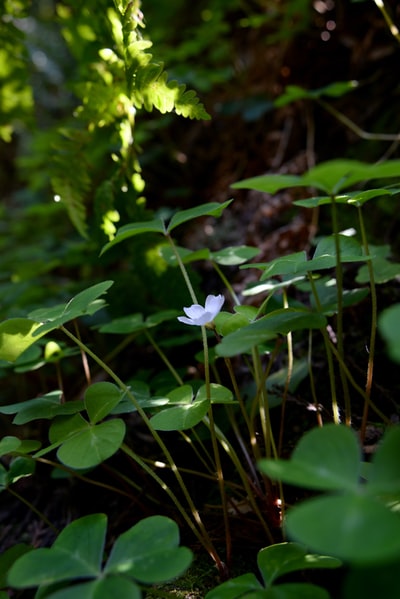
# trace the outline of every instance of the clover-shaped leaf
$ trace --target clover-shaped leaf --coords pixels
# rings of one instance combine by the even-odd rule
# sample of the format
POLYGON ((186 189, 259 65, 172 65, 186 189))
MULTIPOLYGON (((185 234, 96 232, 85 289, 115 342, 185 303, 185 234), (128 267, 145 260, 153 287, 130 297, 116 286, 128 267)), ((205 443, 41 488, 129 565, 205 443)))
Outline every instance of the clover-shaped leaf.
POLYGON ((52 547, 31 550, 15 560, 8 573, 8 586, 17 589, 39 586, 36 596, 51 599, 107 599, 113 596, 123 599, 140 599, 142 595, 139 583, 150 584, 165 582, 182 574, 189 566, 192 560, 192 553, 189 549, 179 546, 179 531, 175 522, 163 516, 153 516, 142 520, 118 537, 104 566, 103 564, 107 522, 107 517, 103 514, 93 514, 76 520, 67 526, 58 536, 52 547))
POLYGON ((61 304, 50 308, 36 310, 30 314, 30 318, 39 323, 43 323, 40 327, 35 330, 33 336, 40 336, 63 325, 67 322, 85 315, 92 315, 105 305, 104 300, 98 299, 113 285, 113 281, 104 281, 88 288, 79 293, 65 304, 61 304))
POLYGON ((386 433, 368 469, 363 469, 359 444, 355 435, 348 427, 333 424, 308 431, 300 441, 289 460, 260 460, 259 469, 272 478, 294 485, 316 490, 332 492, 328 495, 309 499, 290 509, 285 519, 285 527, 289 537, 304 544, 316 551, 326 553, 356 564, 366 564, 389 561, 400 557, 400 516, 393 507, 400 499, 400 473, 398 456, 400 452, 400 427, 394 427, 386 433), (360 483, 362 474, 367 478, 366 482, 360 483))

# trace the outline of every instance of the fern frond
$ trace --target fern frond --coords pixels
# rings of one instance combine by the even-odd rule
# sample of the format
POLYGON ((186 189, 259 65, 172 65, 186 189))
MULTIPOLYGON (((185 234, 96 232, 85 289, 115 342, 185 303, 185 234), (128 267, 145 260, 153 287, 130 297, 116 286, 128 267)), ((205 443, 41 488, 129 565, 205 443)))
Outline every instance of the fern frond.
POLYGON ((71 221, 82 237, 88 239, 86 219, 86 211, 84 202, 85 198, 80 189, 77 189, 72 179, 67 177, 64 178, 52 177, 51 182, 54 193, 58 195, 65 206, 71 221))
POLYGON ((79 145, 82 147, 82 135, 80 131, 62 130, 60 138, 54 145, 55 156, 51 165, 51 175, 50 179, 54 194, 59 197, 59 199, 65 207, 72 222, 78 231, 84 238, 88 237, 87 232, 85 200, 91 186, 91 182, 88 172, 88 167, 84 158, 84 152, 78 152, 79 145))
POLYGON ((122 53, 124 57, 128 94, 135 107, 139 109, 143 107, 150 112, 154 108, 163 113, 175 111, 179 115, 193 119, 200 119, 209 120, 210 117, 194 91, 186 89, 185 85, 175 80, 168 80, 168 76, 163 63, 153 60, 153 55, 147 51, 152 47, 152 41, 144 40, 138 30, 138 24, 142 24, 138 16, 138 8, 130 4, 121 17, 123 36, 123 46, 122 53))

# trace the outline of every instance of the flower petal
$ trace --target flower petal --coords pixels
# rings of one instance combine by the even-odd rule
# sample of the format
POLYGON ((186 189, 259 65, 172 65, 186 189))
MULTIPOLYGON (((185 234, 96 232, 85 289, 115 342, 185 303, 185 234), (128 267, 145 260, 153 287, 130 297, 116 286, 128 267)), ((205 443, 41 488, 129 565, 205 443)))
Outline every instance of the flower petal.
POLYGON ((211 320, 213 320, 215 317, 220 311, 224 303, 225 299, 223 295, 219 294, 218 296, 212 295, 208 295, 206 299, 205 306, 205 310, 213 315, 211 320))
POLYGON ((193 304, 192 306, 188 307, 184 307, 183 309, 186 315, 190 318, 196 319, 200 317, 204 314, 205 310, 204 307, 201 306, 197 304, 193 304))
POLYGON ((194 304, 189 307, 184 307, 183 310, 186 316, 176 318, 182 323, 197 326, 203 326, 213 321, 215 317, 220 311, 225 300, 224 296, 220 294, 219 296, 208 295, 204 307, 198 304, 194 304))
POLYGON ((185 324, 192 325, 197 325, 197 322, 194 321, 189 318, 182 316, 181 317, 177 317, 178 321, 179 321, 185 324))
POLYGON ((197 318, 195 320, 195 324, 199 325, 197 326, 202 326, 212 321, 214 317, 212 313, 210 312, 203 311, 203 314, 197 318))

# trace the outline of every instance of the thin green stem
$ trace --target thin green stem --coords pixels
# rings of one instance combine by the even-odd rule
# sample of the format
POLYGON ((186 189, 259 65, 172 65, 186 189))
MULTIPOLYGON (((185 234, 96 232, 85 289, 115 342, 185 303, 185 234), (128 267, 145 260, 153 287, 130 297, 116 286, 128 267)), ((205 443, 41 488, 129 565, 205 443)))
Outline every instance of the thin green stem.
MULTIPOLYGON (((281 410, 281 418, 279 435, 278 448, 278 455, 281 455, 283 443, 286 404, 289 390, 289 387, 293 371, 293 365, 294 361, 293 356, 293 339, 292 332, 288 332, 287 336, 287 353, 288 357, 287 370, 287 374, 284 388, 283 392, 281 410)), ((284 308, 288 308, 289 304, 288 303, 287 292, 285 288, 283 288, 283 302, 284 308)))
MULTIPOLYGON (((78 472, 67 467, 60 463, 41 457, 36 458, 37 461, 54 467, 68 473, 72 476, 88 484, 99 487, 130 498, 130 499, 134 498, 133 494, 122 490, 112 485, 91 479, 83 475, 78 472)), ((137 490, 140 490, 140 486, 133 483, 130 479, 126 481, 137 490)), ((125 478, 118 472, 115 474, 121 478, 125 478)))
MULTIPOLYGON (((208 474, 204 472, 180 466, 181 472, 188 474, 211 481, 215 482, 216 478, 214 471, 208 474)), ((143 457, 142 459, 145 463, 150 464, 157 469, 162 469, 169 468, 169 465, 167 463, 152 459, 143 457)), ((225 480, 226 486, 236 491, 243 491, 243 487, 240 483, 236 483, 232 481, 225 480)))
POLYGON ((206 396, 207 400, 211 402, 211 394, 210 379, 209 356, 208 347, 207 334, 207 330, 205 326, 201 326, 202 341, 203 345, 204 365, 205 384, 206 388, 206 396))
POLYGON ((277 459, 278 454, 274 438, 270 419, 270 415, 268 399, 268 393, 266 385, 266 381, 269 375, 272 366, 273 360, 270 358, 267 368, 263 370, 257 345, 252 350, 252 354, 254 369, 255 379, 257 390, 256 394, 259 413, 263 435, 265 454, 267 458, 270 458, 272 454, 277 459))
POLYGON ((150 343, 153 347, 175 379, 179 385, 183 386, 184 384, 182 379, 167 357, 165 353, 156 342, 153 337, 148 330, 145 330, 145 335, 150 343))
POLYGON ((226 288, 229 292, 233 300, 236 305, 240 305, 240 302, 232 286, 229 281, 225 275, 222 271, 217 263, 213 261, 212 264, 214 268, 218 274, 224 284, 226 288))
MULTIPOLYGON (((222 563, 214 547, 201 519, 200 515, 195 505, 179 471, 168 449, 158 433, 151 425, 150 420, 129 388, 114 372, 111 368, 65 327, 61 326, 61 330, 79 347, 85 351, 110 377, 124 391, 131 401, 163 453, 175 477, 192 513, 194 519, 201 532, 200 534, 204 537, 203 544, 209 548, 210 555, 215 559, 216 563, 221 565, 222 570, 222 563)), ((137 461, 142 462, 137 455, 137 461)), ((174 495, 170 489, 169 494, 174 495)), ((148 466, 145 467, 147 472, 148 466)), ((161 481, 158 476, 158 481, 161 481)), ((185 517, 187 516, 185 511, 185 517)))
POLYGON ((392 35, 400 42, 400 32, 398 28, 395 24, 387 9, 386 8, 383 0, 374 0, 375 3, 378 8, 381 12, 392 35))
MULTIPOLYGON (((247 463, 250 472, 253 478, 254 485, 258 488, 261 494, 261 488, 259 478, 256 471, 254 464, 248 451, 239 429, 236 419, 231 406, 226 406, 226 409, 231 427, 243 454, 247 463)), ((255 459, 260 459, 260 455, 259 457, 255 459)), ((253 446, 252 442, 250 446, 253 446)))
POLYGON ((337 345, 339 354, 342 359, 339 365, 339 372, 342 385, 345 411, 345 422, 347 426, 351 426, 351 404, 349 390, 346 377, 341 366, 344 360, 344 345, 343 322, 343 271, 341 259, 341 254, 338 219, 336 199, 332 194, 331 199, 332 228, 334 237, 336 256, 336 272, 337 294, 337 314, 336 318, 337 330, 337 345))
POLYGON ((166 237, 174 253, 176 259, 179 266, 190 295, 192 300, 195 304, 199 304, 191 282, 186 268, 183 262, 172 238, 169 234, 165 234, 166 237))
POLYGON ((221 500, 224 522, 226 549, 226 558, 228 566, 229 567, 231 559, 231 537, 230 530, 228 509, 224 479, 218 444, 215 432, 215 426, 211 398, 210 372, 209 363, 209 356, 207 334, 207 330, 205 326, 201 326, 202 337, 204 358, 205 383, 206 387, 206 397, 209 403, 208 417, 210 424, 210 433, 216 469, 218 484, 221 500))
MULTIPOLYGON (((214 471, 215 465, 210 456, 209 452, 204 445, 202 441, 199 437, 195 429, 191 429, 191 433, 195 438, 201 449, 204 455, 200 451, 197 447, 193 442, 192 438, 183 431, 179 431, 181 437, 187 442, 189 446, 207 471, 215 478, 214 471)), ((180 466, 180 470, 183 471, 181 467, 180 466)))
POLYGON ((315 382, 312 365, 312 330, 309 330, 309 337, 308 352, 307 359, 311 393, 314 403, 316 413, 317 421, 318 426, 322 427, 323 423, 318 401, 316 390, 315 382))
MULTIPOLYGON (((186 522, 190 529, 217 564, 218 569, 223 572, 224 566, 220 559, 218 554, 210 538, 201 521, 197 523, 200 529, 199 531, 187 513, 185 509, 169 486, 164 482, 144 460, 129 448, 126 444, 122 444, 121 449, 124 453, 134 460, 140 467, 144 471, 157 483, 170 498, 179 512, 186 522)), ((172 470, 171 464, 169 465, 172 470)))
POLYGON ((318 98, 318 103, 328 112, 349 129, 359 137, 366 140, 383 141, 400 141, 400 134, 378 133, 373 133, 365 131, 362 129, 355 123, 342 113, 334 108, 333 106, 326 102, 318 98))
MULTIPOLYGON (((242 481, 245 490, 247 494, 247 498, 254 512, 258 518, 271 543, 274 543, 274 539, 272 534, 268 527, 262 514, 261 513, 254 496, 254 490, 250 484, 248 477, 236 452, 224 434, 214 422, 214 430, 220 444, 230 458, 236 469, 242 481)), ((203 419, 203 423, 210 429, 211 423, 206 415, 203 419)))
MULTIPOLYGON (((367 396, 365 390, 357 384, 348 368, 344 362, 342 362, 342 367, 350 383, 355 390, 359 393, 362 398, 366 401, 367 396)), ((390 425, 391 421, 390 418, 386 417, 380 409, 369 399, 368 403, 370 408, 377 414, 386 425, 390 425)), ((328 338, 328 343, 330 344, 330 348, 339 363, 341 361, 341 357, 332 342, 328 338)))
POLYGON ((17 492, 10 487, 7 487, 7 491, 16 498, 24 504, 33 512, 50 528, 57 534, 60 532, 41 511, 36 508, 32 503, 27 500, 17 492))
MULTIPOLYGON (((326 328, 322 328, 321 333, 323 337, 328 366, 328 371, 330 384, 331 394, 332 410, 333 420, 335 424, 340 424, 340 415, 337 400, 334 367, 332 356, 332 349, 329 341, 329 337, 326 328)), ((322 314, 322 309, 312 272, 308 272, 308 276, 315 301, 317 309, 322 314)))
MULTIPOLYGON (((365 389, 366 396, 364 404, 360 433, 361 440, 363 441, 365 437, 371 394, 372 386, 375 354, 375 350, 377 323, 377 297, 374 272, 373 264, 371 259, 368 259, 367 264, 369 277, 371 300, 371 325, 370 338, 368 352, 368 358, 367 373, 365 389)), ((361 206, 358 206, 358 212, 362 241, 365 255, 370 258, 370 253, 361 206)))

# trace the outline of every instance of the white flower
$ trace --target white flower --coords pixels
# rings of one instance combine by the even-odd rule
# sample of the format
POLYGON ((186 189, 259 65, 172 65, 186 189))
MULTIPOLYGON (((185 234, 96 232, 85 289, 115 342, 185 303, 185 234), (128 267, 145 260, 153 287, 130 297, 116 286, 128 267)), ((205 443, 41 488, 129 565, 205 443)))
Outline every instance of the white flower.
POLYGON ((178 317, 179 321, 188 325, 203 326, 213 321, 214 319, 220 311, 225 300, 224 295, 208 295, 205 302, 205 307, 198 304, 193 304, 192 306, 182 308, 187 316, 178 317))

